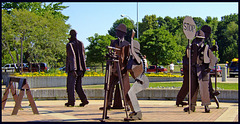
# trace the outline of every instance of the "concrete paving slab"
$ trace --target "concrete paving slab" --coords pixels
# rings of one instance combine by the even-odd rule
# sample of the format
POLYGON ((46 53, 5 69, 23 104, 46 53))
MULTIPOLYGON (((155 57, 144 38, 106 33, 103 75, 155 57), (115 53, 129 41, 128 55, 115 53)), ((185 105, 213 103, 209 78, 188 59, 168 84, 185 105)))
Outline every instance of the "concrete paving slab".
MULTIPOLYGON (((23 109, 19 110, 17 115, 11 115, 12 111, 14 107, 15 103, 14 101, 7 101, 5 108, 2 111, 2 122, 101 122, 99 121, 102 117, 102 111, 98 108, 103 106, 103 100, 89 100, 89 104, 84 107, 79 107, 80 100, 77 100, 74 107, 65 107, 64 105, 67 100, 37 100, 35 102, 37 106, 39 113, 38 115, 33 113, 28 101, 22 101, 22 105, 23 109)), ((143 119, 139 120, 131 121, 132 122, 238 122, 238 103, 234 103, 220 102, 220 108, 216 110, 216 105, 213 101, 210 106, 211 112, 206 114, 204 111, 204 107, 200 106, 202 102, 197 102, 196 111, 189 114, 183 111, 183 107, 178 107, 175 105, 175 101, 171 100, 138 100, 143 114, 143 119)), ((107 111, 110 118, 105 121, 110 122, 124 122, 124 118, 126 117, 125 111, 122 109, 118 110, 112 109, 107 111)))

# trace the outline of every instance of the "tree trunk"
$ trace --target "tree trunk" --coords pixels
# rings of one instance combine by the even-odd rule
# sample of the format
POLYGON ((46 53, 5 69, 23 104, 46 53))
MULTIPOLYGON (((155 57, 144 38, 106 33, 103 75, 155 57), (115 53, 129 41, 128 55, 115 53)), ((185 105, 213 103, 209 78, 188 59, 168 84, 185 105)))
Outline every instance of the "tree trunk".
POLYGON ((16 49, 15 48, 17 62, 17 68, 18 66, 17 72, 20 72, 20 68, 19 70, 20 64, 19 59, 19 55, 16 49))
POLYGON ((20 56, 21 62, 21 69, 20 74, 22 74, 23 70, 23 39, 21 39, 21 58, 20 56))
MULTIPOLYGON (((4 45, 5 47, 8 51, 12 59, 13 63, 16 63, 16 61, 11 53, 10 48, 9 49, 7 42, 6 44, 6 40, 4 45)), ((17 70, 16 66, 15 69, 16 70, 17 70)))
POLYGON ((15 63, 16 62, 13 56, 14 55, 12 55, 7 43, 6 44, 6 40, 4 45, 5 47, 8 51, 12 59, 13 63, 15 63))
POLYGON ((102 73, 104 73, 104 63, 102 61, 102 73))
POLYGON ((155 57, 156 59, 156 73, 158 73, 158 66, 157 68, 158 61, 157 57, 155 57))

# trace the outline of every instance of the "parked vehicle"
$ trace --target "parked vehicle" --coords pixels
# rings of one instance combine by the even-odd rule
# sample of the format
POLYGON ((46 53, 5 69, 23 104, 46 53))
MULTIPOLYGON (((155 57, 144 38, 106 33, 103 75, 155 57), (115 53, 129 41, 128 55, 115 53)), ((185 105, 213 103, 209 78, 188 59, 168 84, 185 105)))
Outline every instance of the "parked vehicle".
POLYGON ((238 58, 234 58, 233 60, 232 58, 232 61, 230 65, 229 70, 230 77, 235 77, 235 75, 238 75, 238 58))
MULTIPOLYGON (((220 77, 222 76, 222 71, 221 66, 217 65, 217 76, 220 77)), ((214 68, 210 70, 210 76, 215 76, 215 65, 214 68)))
MULTIPOLYGON (((23 72, 29 72, 28 64, 27 63, 23 63, 23 72)), ((20 64, 19 70, 21 71, 21 66, 20 64)))
MULTIPOLYGON (((15 72, 19 69, 20 72, 21 70, 21 65, 20 63, 19 68, 16 63, 12 64, 6 64, 6 65, 2 67, 2 72, 15 72)), ((25 67, 27 67, 27 63, 23 63, 23 72, 27 72, 28 70, 29 69, 25 67)))
MULTIPOLYGON (((221 66, 218 65, 217 68, 217 76, 220 77, 222 76, 222 71, 221 66)), ((210 76, 214 76, 215 74, 215 65, 214 68, 210 70, 210 76)), ((183 70, 183 68, 180 69, 181 75, 184 75, 183 70)))
POLYGON ((7 64, 2 67, 2 72, 15 72, 16 70, 17 68, 18 70, 17 64, 15 63, 11 64, 7 64))
POLYGON ((65 68, 65 66, 61 67, 58 69, 61 71, 65 71, 66 66, 65 68))
POLYGON ((183 68, 180 68, 181 75, 185 75, 183 73, 183 68))
POLYGON ((153 66, 149 66, 148 70, 147 68, 147 73, 156 72, 156 67, 158 67, 158 72, 162 72, 167 73, 167 69, 162 66, 158 66, 154 65, 153 66))
MULTIPOLYGON (((58 69, 61 71, 65 71, 66 66, 65 68, 65 66, 61 67, 58 69)), ((86 71, 90 71, 90 67, 88 67, 87 66, 86 71)))
POLYGON ((38 70, 43 71, 48 71, 49 69, 46 63, 31 63, 31 66, 28 64, 23 68, 24 72, 37 72, 38 70))

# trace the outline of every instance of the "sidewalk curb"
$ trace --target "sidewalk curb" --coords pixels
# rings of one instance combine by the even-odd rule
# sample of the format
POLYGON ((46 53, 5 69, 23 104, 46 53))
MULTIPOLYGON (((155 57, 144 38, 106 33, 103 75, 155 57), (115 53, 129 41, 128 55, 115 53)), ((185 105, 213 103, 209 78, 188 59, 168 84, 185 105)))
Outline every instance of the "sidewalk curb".
MULTIPOLYGON (((145 100, 152 100, 163 99, 167 100, 176 99, 176 97, 180 89, 163 89, 151 88, 147 88, 147 89, 137 94, 138 99, 145 100)), ((32 96, 33 94, 34 99, 55 99, 53 100, 62 99, 66 99, 67 97, 66 89, 61 88, 61 89, 40 88, 32 88, 31 90, 32 96)), ((238 90, 219 90, 220 92, 221 93, 217 96, 220 101, 223 100, 225 100, 237 102, 238 100, 238 90)), ((97 100, 102 99, 100 100, 104 99, 104 90, 102 89, 84 89, 84 91, 88 99, 97 100)), ((8 98, 8 99, 12 99, 13 98, 11 93, 9 93, 8 98)), ((3 95, 5 91, 6 90, 2 89, 2 97, 3 95)), ((24 99, 27 99, 27 97, 25 93, 24 95, 24 99)), ((77 93, 75 93, 75 97, 78 98, 77 93)), ((198 99, 200 99, 200 95, 198 93, 198 99)))

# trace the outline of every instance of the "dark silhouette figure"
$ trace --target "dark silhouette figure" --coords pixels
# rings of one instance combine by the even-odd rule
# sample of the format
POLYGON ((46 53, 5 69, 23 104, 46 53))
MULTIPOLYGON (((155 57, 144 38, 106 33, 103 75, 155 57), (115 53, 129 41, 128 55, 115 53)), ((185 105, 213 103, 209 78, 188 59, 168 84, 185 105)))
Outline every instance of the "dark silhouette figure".
MULTIPOLYGON (((116 29, 116 36, 119 38, 116 40, 111 41, 111 42, 110 46, 122 49, 120 51, 116 51, 116 53, 119 57, 119 62, 122 75, 123 84, 124 88, 124 96, 127 103, 129 105, 131 104, 128 96, 128 92, 130 88, 129 78, 129 74, 126 69, 126 68, 130 54, 129 50, 130 48, 130 43, 124 39, 125 34, 126 36, 127 30, 127 29, 125 25, 120 23, 116 29)), ((116 64, 114 63, 113 62, 112 73, 110 79, 108 97, 107 109, 123 109, 120 92, 120 89, 118 81, 119 81, 116 64), (115 88, 114 98, 114 102, 113 107, 112 106, 111 108, 114 89, 115 88)), ((100 110, 104 108, 102 107, 98 108, 100 109, 100 110)))
POLYGON ((66 60, 66 72, 68 73, 67 82, 67 86, 68 102, 64 104, 68 107, 70 106, 74 106, 75 105, 75 101, 74 90, 75 89, 82 103, 79 105, 83 107, 89 103, 85 94, 82 88, 82 77, 83 77, 86 70, 85 57, 85 51, 83 43, 76 38, 77 33, 75 30, 71 30, 69 35, 71 36, 69 39, 69 43, 67 43, 66 48, 67 55, 66 60))
MULTIPOLYGON (((183 101, 186 96, 187 95, 189 91, 188 86, 189 88, 189 71, 188 73, 189 69, 189 61, 187 57, 187 52, 183 58, 183 74, 184 74, 182 87, 181 88, 177 96, 176 104, 177 106, 182 105, 182 106, 187 105, 189 104, 185 102, 183 102, 183 101)), ((209 26, 205 25, 200 29, 205 33, 205 41, 206 43, 209 38, 211 33, 211 28, 209 26)), ((214 98, 214 96, 216 96, 220 94, 218 91, 214 92, 212 85, 211 78, 209 75, 209 85, 210 99, 214 98)), ((217 51, 218 46, 217 45, 213 45, 210 49, 212 51, 217 51)), ((196 97, 198 96, 193 96, 196 97)), ((196 93, 195 95, 197 95, 196 93)), ((187 47, 188 49, 188 46, 187 47)))

